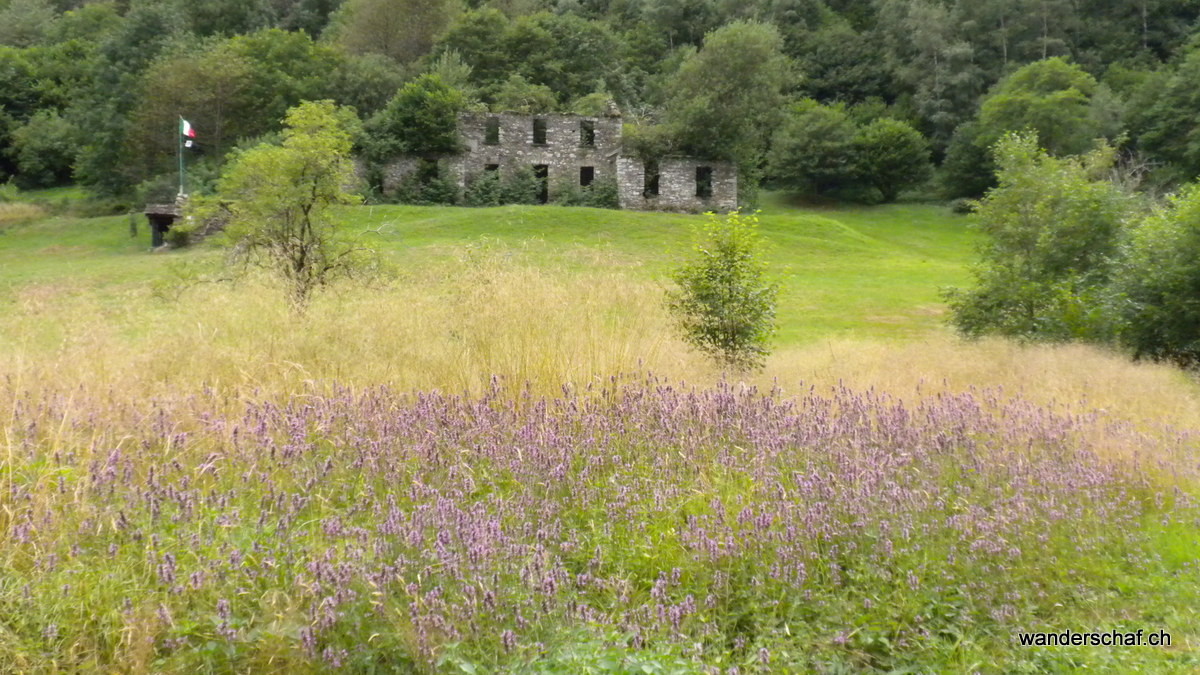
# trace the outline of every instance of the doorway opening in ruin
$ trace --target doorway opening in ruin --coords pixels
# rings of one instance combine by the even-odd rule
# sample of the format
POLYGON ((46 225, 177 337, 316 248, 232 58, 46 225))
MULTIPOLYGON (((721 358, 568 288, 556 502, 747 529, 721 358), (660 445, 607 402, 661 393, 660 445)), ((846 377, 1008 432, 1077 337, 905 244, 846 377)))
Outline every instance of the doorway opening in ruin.
POLYGON ((644 174, 643 197, 648 198, 657 197, 659 194, 659 185, 660 173, 659 166, 657 161, 648 161, 644 163, 644 174))
POLYGON ((712 167, 701 166, 696 168, 696 196, 705 199, 712 197, 713 184, 712 183, 712 167))
POLYGON ((585 166, 580 168, 580 187, 588 187, 594 182, 595 174, 595 168, 591 166, 585 166))
POLYGON ((535 176, 538 182, 538 201, 543 204, 548 203, 549 199, 548 188, 549 184, 548 177, 548 165, 543 164, 539 164, 533 166, 535 176))

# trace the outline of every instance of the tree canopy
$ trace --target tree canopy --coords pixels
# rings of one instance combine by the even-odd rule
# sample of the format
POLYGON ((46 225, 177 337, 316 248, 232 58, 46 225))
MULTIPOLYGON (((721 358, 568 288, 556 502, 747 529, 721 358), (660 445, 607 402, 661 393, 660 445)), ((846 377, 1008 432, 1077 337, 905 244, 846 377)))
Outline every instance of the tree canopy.
MULTIPOLYGON (((1159 184, 1182 184, 1200 174, 1200 144, 1192 139, 1200 58, 1190 32, 1200 17, 1200 7, 1185 0, 1119 0, 1102 4, 1044 0, 1034 4, 995 0, 956 4, 929 0, 850 2, 843 0, 646 0, 617 2, 524 0, 281 0, 87 3, 10 0, 0 5, 0 177, 40 170, 27 160, 19 167, 14 132, 37 114, 42 132, 50 119, 77 140, 68 175, 56 169, 52 181, 77 181, 99 193, 129 196, 137 185, 170 170, 170 137, 162 125, 179 116, 196 118, 206 162, 219 165, 227 148, 279 130, 285 112, 300 101, 330 99, 371 119, 407 84, 432 73, 464 96, 468 106, 545 112, 573 110, 578 101, 608 96, 639 129, 658 128, 670 151, 734 160, 742 171, 741 185, 751 192, 762 173, 772 137, 798 136, 792 107, 806 99, 853 113, 856 138, 879 118, 904 123, 922 135, 950 195, 978 196, 995 181, 990 149, 1008 131, 1033 130, 1055 157, 1084 153, 1098 136, 1145 159, 1159 184)), ((893 188, 859 174, 855 180, 874 184, 869 190, 821 188, 844 198, 888 198, 893 188)), ((900 128, 882 121, 873 133, 900 128)))

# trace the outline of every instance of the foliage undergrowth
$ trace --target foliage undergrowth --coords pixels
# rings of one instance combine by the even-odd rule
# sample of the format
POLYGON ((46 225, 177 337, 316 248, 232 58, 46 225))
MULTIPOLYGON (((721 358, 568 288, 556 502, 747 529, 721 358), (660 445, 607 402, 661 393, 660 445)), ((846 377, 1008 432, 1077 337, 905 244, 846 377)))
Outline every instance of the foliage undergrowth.
POLYGON ((5 619, 0 661, 20 670, 240 671, 585 672, 631 672, 639 660, 667 672, 773 672, 923 669, 1012 673, 1093 661, 1087 650, 1031 650, 1015 644, 1018 630, 1167 629, 1177 648, 1128 650, 1105 657, 1115 673, 1122 667, 1194 670, 1196 579, 1193 500, 1095 452, 1097 434, 1129 445, 1148 443, 1139 433, 1095 416, 1069 417, 995 395, 938 395, 909 406, 884 395, 841 388, 788 399, 729 383, 696 389, 647 378, 617 379, 544 398, 496 383, 479 397, 330 386, 319 396, 233 400, 217 389, 129 404, 67 392, 34 394, 3 384, 0 525, 0 601, 5 619))
MULTIPOLYGON (((123 218, 80 226, 57 219, 8 232, 0 305, 0 668, 20 672, 706 672, 863 672, 1195 671, 1196 665, 1195 472, 1200 406, 1195 385, 1179 372, 1084 346, 955 341, 947 332, 920 327, 921 342, 838 336, 785 342, 754 378, 731 384, 673 337, 647 253, 675 235, 637 220, 663 215, 551 209, 385 209, 356 211, 363 227, 405 214, 398 276, 368 288, 335 285, 298 318, 266 277, 231 285, 203 282, 210 252, 147 256, 123 241, 123 218), (1029 648, 1016 645, 1017 631, 1167 629, 1173 648, 1029 648), (155 296, 145 283, 175 266, 176 287, 155 296), (649 370, 665 379, 609 376, 649 370), (602 224, 581 234, 574 226, 586 218, 602 224)), ((879 310, 835 303, 859 263, 895 273, 935 275, 953 247, 940 225, 905 230, 901 210, 764 215, 764 230, 785 257, 816 249, 803 294, 786 307, 833 303, 860 327, 879 310)))

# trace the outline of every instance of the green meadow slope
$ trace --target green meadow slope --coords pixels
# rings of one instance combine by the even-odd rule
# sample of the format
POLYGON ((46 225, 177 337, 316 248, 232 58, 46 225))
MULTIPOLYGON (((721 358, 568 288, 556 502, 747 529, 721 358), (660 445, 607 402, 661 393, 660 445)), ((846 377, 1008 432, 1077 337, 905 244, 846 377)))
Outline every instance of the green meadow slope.
MULTIPOLYGON (((828 337, 917 338, 945 330, 939 288, 964 283, 974 238, 965 219, 940 206, 902 205, 872 208, 794 209, 771 199, 761 213, 761 230, 767 244, 773 273, 780 283, 780 344, 800 343, 828 337)), ((518 249, 528 261, 560 271, 614 269, 637 280, 665 283, 671 266, 688 253, 694 226, 704 221, 702 216, 614 211, 579 208, 516 206, 482 209, 448 207, 366 206, 344 211, 346 226, 363 230, 364 236, 404 270, 454 258, 464 248, 518 249)), ((215 257, 217 252, 206 246, 158 255, 147 255, 148 233, 143 223, 136 238, 131 238, 128 217, 91 218, 52 217, 33 223, 0 228, 0 293, 27 284, 62 284, 107 292, 155 280, 172 264, 215 257)))
POLYGON ((773 272, 781 283, 778 347, 760 374, 722 373, 677 339, 661 300, 670 270, 689 250, 698 216, 551 207, 466 208, 377 206, 347 208, 339 217, 382 252, 390 274, 328 288, 298 315, 267 275, 214 284, 223 252, 212 243, 151 254, 144 224, 133 238, 128 217, 79 218, 0 204, 0 533, 0 656, 3 672, 512 672, 577 673, 828 672, 1195 672, 1197 661, 1196 469, 1200 390, 1185 373, 1084 346, 961 341, 947 328, 939 288, 966 283, 976 237, 963 218, 937 206, 801 209, 769 197, 760 218, 773 272), (1017 643, 1023 631, 1168 631, 1171 647, 1030 647, 1017 643))

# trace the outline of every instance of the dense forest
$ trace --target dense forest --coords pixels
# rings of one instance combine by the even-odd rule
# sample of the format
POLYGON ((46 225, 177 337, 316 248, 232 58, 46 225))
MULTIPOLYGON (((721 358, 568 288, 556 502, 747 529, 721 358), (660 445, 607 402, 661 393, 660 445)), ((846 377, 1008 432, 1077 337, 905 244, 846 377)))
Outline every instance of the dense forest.
POLYGON ((446 119, 459 109, 596 112, 613 100, 624 114, 631 151, 649 154, 685 153, 734 160, 750 180, 815 195, 866 201, 891 201, 905 188, 944 198, 978 196, 996 181, 991 149, 1007 130, 1033 129, 1052 156, 1084 154, 1102 137, 1118 150, 1118 169, 1145 186, 1177 185, 1200 173, 1194 119, 1200 107, 1200 44, 1191 38, 1200 7, 1185 0, 874 0, 488 0, 144 0, 81 3, 77 0, 0 0, 0 178, 28 188, 78 182, 98 194, 135 203, 173 186, 178 118, 183 115, 199 133, 190 158, 196 190, 210 185, 230 151, 276 137, 286 110, 303 100, 330 99, 356 111, 359 153, 381 160, 396 152, 429 152, 454 142, 443 134, 446 119))

